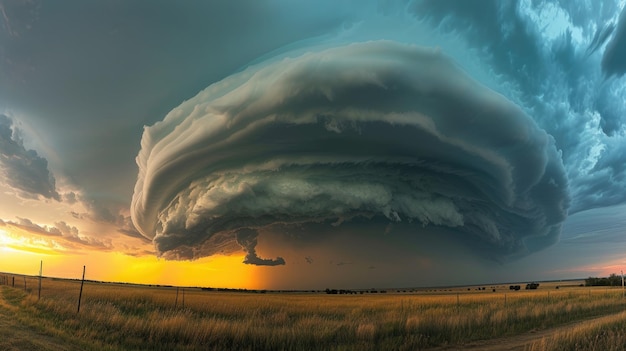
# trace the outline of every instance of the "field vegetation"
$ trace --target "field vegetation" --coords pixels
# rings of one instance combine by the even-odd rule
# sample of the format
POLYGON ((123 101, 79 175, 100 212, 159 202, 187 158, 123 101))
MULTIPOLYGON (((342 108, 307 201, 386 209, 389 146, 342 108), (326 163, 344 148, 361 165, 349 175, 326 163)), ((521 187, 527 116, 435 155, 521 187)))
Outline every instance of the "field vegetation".
POLYGON ((594 321, 560 331, 549 337, 533 342, 526 350, 535 351, 552 350, 557 351, 578 350, 601 351, 617 351, 626 349, 626 311, 616 314, 600 320, 594 321))
POLYGON ((532 350, 549 349, 559 350, 588 349, 561 345, 580 345, 591 336, 613 342, 619 337, 623 346, 626 314, 617 314, 626 307, 621 288, 605 288, 541 286, 538 290, 511 291, 508 286, 491 287, 487 290, 460 288, 437 291, 398 292, 394 290, 386 294, 330 295, 322 293, 266 293, 206 291, 196 288, 153 287, 85 282, 80 312, 76 311, 81 282, 47 278, 43 279, 40 299, 37 278, 17 278, 15 286, 2 286, 0 309, 11 309, 12 316, 20 323, 38 332, 63 341, 69 349, 94 350, 194 350, 198 349, 235 350, 415 350, 513 336, 535 330, 549 328, 602 315, 614 314, 614 320, 599 326, 573 330, 555 336, 554 342, 546 339, 534 344, 532 350))
POLYGON ((616 274, 612 274, 608 277, 590 277, 586 279, 585 280, 585 285, 588 286, 621 286, 622 284, 622 277, 616 274))

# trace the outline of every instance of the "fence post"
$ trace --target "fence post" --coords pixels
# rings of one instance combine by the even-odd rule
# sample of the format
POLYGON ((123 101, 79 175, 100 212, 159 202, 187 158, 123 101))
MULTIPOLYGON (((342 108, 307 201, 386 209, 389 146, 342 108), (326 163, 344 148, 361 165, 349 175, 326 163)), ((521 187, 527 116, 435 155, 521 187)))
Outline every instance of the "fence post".
POLYGON ((179 287, 176 287, 176 295, 175 304, 175 308, 177 307, 179 292, 179 287))
POLYGON ((182 292, 182 307, 184 310, 185 306, 185 290, 183 287, 182 292))
POLYGON ((83 271, 81 283, 79 296, 78 301, 77 313, 79 313, 81 304, 82 295, 84 282, 85 278, 85 274, 86 266, 83 266, 83 271))
POLYGON ((41 295, 41 291, 42 273, 42 269, 43 261, 40 261, 39 281, 38 288, 38 300, 40 300, 41 295))
POLYGON ((26 276, 23 276, 24 284, 24 289, 25 293, 27 291, 26 280, 26 276))

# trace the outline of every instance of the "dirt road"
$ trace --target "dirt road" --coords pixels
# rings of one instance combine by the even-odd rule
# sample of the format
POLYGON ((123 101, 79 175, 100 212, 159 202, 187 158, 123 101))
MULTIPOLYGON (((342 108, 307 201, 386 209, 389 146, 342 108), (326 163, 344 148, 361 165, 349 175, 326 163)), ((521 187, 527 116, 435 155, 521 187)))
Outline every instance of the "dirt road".
POLYGON ((1 293, 0 296, 0 350, 13 351, 21 351, 25 350, 34 351, 69 351, 78 350, 77 348, 66 344, 63 340, 43 334, 32 328, 22 324, 16 317, 17 308, 11 305, 5 301, 1 293))
POLYGON ((606 320, 608 321, 616 315, 623 312, 621 311, 616 313, 587 319, 561 325, 557 327, 540 330, 535 330, 525 333, 513 336, 486 340, 475 341, 464 344, 444 346, 430 349, 434 351, 474 350, 489 351, 520 351, 524 350, 534 342, 539 341, 545 337, 549 337, 556 334, 578 326, 593 322, 597 322, 601 323, 606 320))

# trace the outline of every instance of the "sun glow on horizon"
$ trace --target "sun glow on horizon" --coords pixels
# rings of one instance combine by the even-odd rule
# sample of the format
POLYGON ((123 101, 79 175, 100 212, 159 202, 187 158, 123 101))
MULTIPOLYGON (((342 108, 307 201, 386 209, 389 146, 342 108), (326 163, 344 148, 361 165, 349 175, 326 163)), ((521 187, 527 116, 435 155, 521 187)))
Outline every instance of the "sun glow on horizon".
POLYGON ((29 239, 23 236, 15 235, 8 231, 0 229, 0 252, 6 253, 10 252, 15 253, 28 253, 46 255, 57 255, 59 253, 48 245, 49 243, 39 240, 29 239))
POLYGON ((107 255, 109 264, 116 267, 125 267, 120 270, 108 270, 102 274, 108 280, 114 281, 133 282, 145 284, 160 284, 184 286, 216 287, 258 289, 264 287, 260 281, 256 279, 258 267, 250 265, 242 264, 244 255, 222 256, 215 256, 192 261, 170 261, 151 256, 134 257, 117 253, 107 255))
POLYGON ((37 275, 40 262, 43 262, 43 275, 64 278, 79 278, 82 266, 86 266, 86 278, 92 280, 129 283, 208 287, 257 289, 266 288, 257 277, 259 268, 255 266, 243 264, 244 255, 218 256, 191 261, 169 261, 150 255, 132 256, 118 252, 94 251, 86 251, 81 253, 61 252, 49 246, 50 242, 39 242, 39 239, 21 236, 0 228, 0 271, 10 273, 32 275, 37 275))

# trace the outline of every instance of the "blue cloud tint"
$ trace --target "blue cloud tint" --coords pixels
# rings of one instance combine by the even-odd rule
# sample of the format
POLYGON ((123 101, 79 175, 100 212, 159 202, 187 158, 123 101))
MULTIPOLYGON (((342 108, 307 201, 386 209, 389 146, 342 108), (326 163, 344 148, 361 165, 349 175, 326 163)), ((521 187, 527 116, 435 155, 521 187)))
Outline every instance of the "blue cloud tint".
MULTIPOLYGON (((481 246, 489 246, 493 255, 506 256, 534 251, 556 241, 569 204, 566 176, 553 140, 514 104, 470 79, 440 52, 386 41, 347 45, 253 67, 211 86, 169 113, 165 120, 145 130, 138 161, 140 172, 132 203, 133 222, 142 233, 155 241, 158 252, 167 257, 195 258, 215 253, 226 242, 240 241, 241 231, 266 230, 276 225, 298 226, 326 222, 349 227, 351 219, 384 217, 391 222, 414 221, 416 230, 430 225, 471 238, 481 246)), ((249 239, 243 247, 248 253, 253 252, 249 239)))
MULTIPOLYGON (((587 221, 626 202, 626 115, 623 43, 625 19, 622 1, 508 0, 317 1, 309 3, 284 0, 186 3, 142 0, 22 2, 0 0, 0 72, 0 112, 11 116, 13 125, 31 126, 20 149, 21 162, 6 156, 19 139, 5 132, 5 173, 22 171, 27 177, 6 176, 4 185, 27 197, 47 199, 58 197, 48 169, 54 169, 57 183, 76 193, 63 201, 77 203, 76 218, 91 218, 115 223, 121 232, 133 236, 141 235, 128 225, 129 203, 138 179, 131 212, 143 236, 154 241, 163 257, 190 258, 244 250, 247 263, 270 264, 290 263, 273 271, 289 270, 298 259, 312 271, 325 262, 354 262, 340 268, 388 273, 384 260, 405 249, 417 258, 440 252, 439 267, 451 267, 451 246, 465 246, 480 257, 502 259, 544 247, 557 240, 560 226, 565 242, 542 252, 541 266, 558 266, 563 259, 545 252, 577 252, 583 243, 567 236, 576 230, 563 219, 567 211, 573 223, 587 221), (425 61, 412 65, 403 50, 429 51, 433 62, 453 68, 438 78, 413 79, 425 61), (451 75, 479 87, 460 95, 451 75), (438 101, 422 89, 434 85, 444 87, 438 101), (476 156, 468 145, 491 152, 502 164, 483 154, 476 156), (373 259, 382 256, 374 271, 359 260, 373 259), (369 48, 362 58, 348 54, 357 47, 369 48), (335 257, 322 256, 336 240, 335 257), (488 91, 472 105, 463 100, 488 91), (538 190, 544 186, 556 189, 553 195, 538 190), (473 120, 485 122, 478 128, 467 123, 473 120), (139 153, 140 176, 133 158, 139 153)), ((605 238, 591 229, 584 242, 605 238)), ((617 248, 614 234, 606 242, 617 248)), ((488 263, 484 272, 495 271, 488 263)))
POLYGON ((614 75, 621 76, 626 73, 626 8, 624 8, 621 14, 613 36, 611 40, 608 43, 602 59, 602 67, 604 72, 609 76, 614 75))

